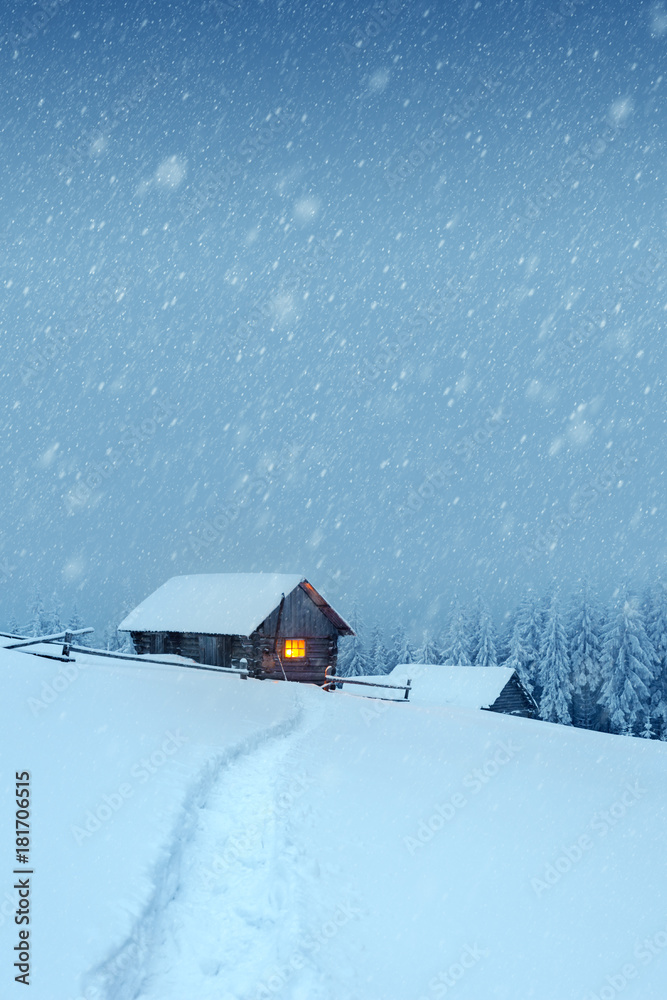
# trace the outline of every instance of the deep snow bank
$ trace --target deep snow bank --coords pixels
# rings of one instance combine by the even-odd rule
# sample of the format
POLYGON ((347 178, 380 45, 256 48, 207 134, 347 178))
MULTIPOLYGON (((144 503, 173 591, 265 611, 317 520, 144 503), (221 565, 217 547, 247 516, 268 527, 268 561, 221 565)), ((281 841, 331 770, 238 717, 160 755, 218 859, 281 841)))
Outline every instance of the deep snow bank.
MULTIPOLYGON (((13 859, 13 771, 31 771, 33 791, 33 998, 53 1000, 82 997, 155 1000, 285 998, 395 1000, 444 997, 562 1000, 591 997, 663 998, 667 972, 667 878, 662 861, 667 800, 667 748, 662 744, 593 734, 473 710, 388 704, 292 684, 250 681, 185 669, 80 658, 66 684, 58 663, 1 650, 3 756, 2 857, 13 859)), ((12 870, 5 864, 1 936, 8 996, 21 994, 9 967, 14 940, 12 870)))

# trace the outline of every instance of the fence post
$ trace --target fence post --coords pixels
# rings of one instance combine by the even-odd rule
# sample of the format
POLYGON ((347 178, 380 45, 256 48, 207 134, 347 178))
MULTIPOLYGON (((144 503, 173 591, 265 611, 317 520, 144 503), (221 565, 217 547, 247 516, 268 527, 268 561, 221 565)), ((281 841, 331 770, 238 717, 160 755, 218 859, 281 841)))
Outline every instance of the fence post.
POLYGON ((405 691, 404 700, 408 701, 409 699, 409 695, 411 687, 411 679, 408 679, 407 682, 405 691))
POLYGON ((71 631, 66 631, 64 638, 64 643, 61 656, 69 658, 70 654, 70 645, 71 647, 73 637, 71 631))

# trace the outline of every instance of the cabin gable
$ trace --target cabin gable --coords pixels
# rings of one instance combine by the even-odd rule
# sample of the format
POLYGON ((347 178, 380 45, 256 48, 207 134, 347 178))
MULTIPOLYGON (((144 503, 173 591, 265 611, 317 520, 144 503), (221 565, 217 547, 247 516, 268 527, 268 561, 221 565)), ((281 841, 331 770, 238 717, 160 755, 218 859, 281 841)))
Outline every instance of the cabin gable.
POLYGON ((515 672, 505 686, 496 700, 490 705, 488 710, 504 714, 533 718, 536 714, 537 706, 533 699, 526 690, 515 672))
POLYGON ((323 683, 327 667, 336 668, 338 631, 332 622, 314 602, 304 586, 300 584, 284 598, 278 606, 249 638, 259 646, 262 670, 267 676, 307 682, 323 683), (304 657, 291 658, 286 647, 287 640, 304 642, 304 657))
POLYGON ((255 633, 261 636, 275 636, 279 615, 280 615, 279 637, 308 638, 337 636, 337 631, 333 624, 313 601, 303 586, 299 585, 290 593, 286 595, 281 610, 279 604, 259 626, 255 633))

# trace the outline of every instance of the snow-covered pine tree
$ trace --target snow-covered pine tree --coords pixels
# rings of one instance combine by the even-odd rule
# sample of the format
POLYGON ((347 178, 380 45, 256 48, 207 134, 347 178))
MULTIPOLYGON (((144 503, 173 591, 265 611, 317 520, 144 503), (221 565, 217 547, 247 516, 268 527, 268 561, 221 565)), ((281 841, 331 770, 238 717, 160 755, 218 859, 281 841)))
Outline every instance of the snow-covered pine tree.
POLYGON ((456 598, 449 616, 448 626, 444 638, 443 657, 442 661, 444 665, 471 665, 470 652, 471 638, 469 632, 469 620, 465 610, 456 598))
POLYGON ((527 654, 522 644, 521 635, 521 630, 519 624, 515 621, 509 647, 509 654, 506 660, 502 664, 501 666, 516 670, 518 676, 524 686, 529 693, 532 693, 533 687, 533 678, 531 672, 526 668, 527 660, 527 654))
POLYGON ((513 666, 517 671, 523 684, 539 703, 540 686, 538 672, 539 652, 542 632, 541 623, 541 613, 534 596, 528 591, 520 603, 515 616, 512 637, 510 644, 510 656, 502 666, 513 666))
POLYGON ((345 641, 346 645, 342 656, 339 656, 337 669, 337 673, 341 676, 348 677, 362 676, 371 673, 368 656, 362 636, 358 634, 353 637, 348 637, 345 641))
MULTIPOLYGON (((86 626, 78 611, 77 603, 75 602, 68 622, 66 628, 71 631, 75 631, 86 627, 86 626)), ((90 646, 89 635, 85 633, 85 635, 76 636, 74 639, 74 645, 83 646, 90 646)))
POLYGON ((400 661, 400 655, 405 645, 406 639, 406 632, 405 628, 402 624, 398 623, 395 627, 392 635, 388 652, 387 669, 387 673, 391 672, 400 661))
POLYGON ((424 629, 423 642, 419 655, 419 662, 425 664, 438 664, 440 661, 440 655, 438 647, 428 631, 424 629))
POLYGON ((476 633, 475 638, 473 663, 478 666, 494 666, 498 664, 497 649, 497 637, 491 614, 483 598, 479 596, 476 602, 477 614, 475 626, 476 633))
POLYGON ((571 710, 572 694, 571 671, 567 635, 556 595, 554 593, 547 615, 539 651, 539 684, 541 689, 539 715, 542 720, 571 726, 571 710))
POLYGON ((610 731, 616 733, 633 732, 638 719, 651 708, 651 693, 658 673, 654 647, 646 632, 644 617, 637 598, 625 597, 619 609, 607 627, 603 643, 602 668, 602 686, 598 702, 608 711, 610 731))
POLYGON ((652 713, 657 725, 658 731, 667 731, 667 586, 662 580, 651 593, 648 609, 647 632, 654 648, 655 658, 656 675, 651 695, 651 703, 652 713))
POLYGON ((50 610, 46 612, 47 626, 47 634, 58 634, 65 631, 61 618, 62 609, 61 605, 57 600, 52 606, 50 610))
POLYGON ((355 636, 342 638, 339 642, 339 651, 337 663, 337 673, 341 676, 359 676, 370 673, 370 667, 369 656, 365 639, 366 627, 356 602, 348 619, 355 636))
POLYGON ((584 581, 580 593, 573 600, 568 619, 568 636, 573 686, 573 724, 581 728, 594 729, 600 712, 597 703, 601 681, 602 638, 601 633, 601 610, 590 594, 588 583, 584 581))
POLYGON ((501 664, 510 657, 511 653, 512 638, 514 633, 514 628, 517 616, 518 610, 515 608, 503 616, 498 633, 497 644, 497 655, 498 663, 501 664))
POLYGON ((654 606, 654 598, 655 586, 650 584, 645 587, 639 603, 647 625, 647 630, 654 606))
POLYGON ((34 637, 49 634, 49 619, 44 607, 41 593, 37 590, 29 606, 29 616, 28 621, 22 632, 27 636, 34 637))
POLYGON ((651 713, 650 711, 645 713, 643 727, 641 733, 641 737, 647 739, 655 739, 655 734, 653 729, 651 713))
POLYGON ((408 635, 406 635, 401 658, 399 662, 405 664, 415 663, 419 662, 419 655, 417 650, 411 641, 408 635))
POLYGON ((384 641, 384 633, 380 626, 376 623, 371 632, 369 663, 369 673, 374 674, 387 674, 388 654, 384 641))
POLYGON ((556 584, 552 582, 542 597, 535 601, 536 613, 536 622, 540 637, 540 641, 549 619, 553 600, 557 592, 556 584))
POLYGON ((469 637, 469 653, 471 664, 475 663, 479 642, 479 623, 482 612, 483 600, 480 589, 476 588, 474 594, 472 605, 467 611, 468 620, 467 633, 469 637))
POLYGON ((127 634, 119 632, 115 623, 111 622, 105 627, 103 638, 103 648, 109 651, 122 652, 127 651, 134 652, 129 649, 129 644, 127 634))
POLYGON ((395 629, 392 637, 391 648, 388 659, 389 673, 397 665, 418 662, 418 655, 408 636, 405 628, 402 624, 398 624, 395 629))
POLYGON ((12 635, 18 636, 22 635, 19 624, 15 615, 12 613, 9 618, 7 626, 7 632, 12 635))

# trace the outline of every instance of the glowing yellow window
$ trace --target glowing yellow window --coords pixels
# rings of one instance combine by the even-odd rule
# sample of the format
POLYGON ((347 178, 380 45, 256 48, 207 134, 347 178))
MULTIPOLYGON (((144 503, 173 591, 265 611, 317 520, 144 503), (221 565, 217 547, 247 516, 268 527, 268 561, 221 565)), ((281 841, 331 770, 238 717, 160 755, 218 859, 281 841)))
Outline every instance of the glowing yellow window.
POLYGON ((306 654, 305 645, 305 639, 285 639, 285 658, 304 658, 306 654))

